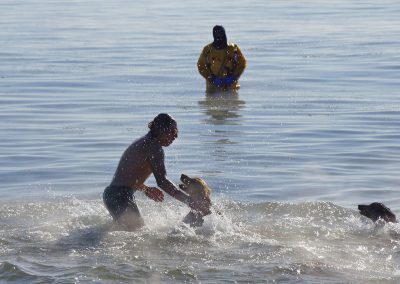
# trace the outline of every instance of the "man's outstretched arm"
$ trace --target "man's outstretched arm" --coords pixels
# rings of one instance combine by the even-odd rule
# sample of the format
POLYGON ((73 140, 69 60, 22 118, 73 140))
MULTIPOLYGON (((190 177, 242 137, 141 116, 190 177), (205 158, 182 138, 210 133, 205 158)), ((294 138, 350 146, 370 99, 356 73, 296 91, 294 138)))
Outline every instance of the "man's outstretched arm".
POLYGON ((178 200, 184 203, 189 206, 191 202, 191 198, 186 194, 181 191, 168 179, 166 175, 166 171, 164 163, 164 151, 161 149, 151 156, 150 160, 154 176, 156 180, 158 186, 168 194, 178 200))

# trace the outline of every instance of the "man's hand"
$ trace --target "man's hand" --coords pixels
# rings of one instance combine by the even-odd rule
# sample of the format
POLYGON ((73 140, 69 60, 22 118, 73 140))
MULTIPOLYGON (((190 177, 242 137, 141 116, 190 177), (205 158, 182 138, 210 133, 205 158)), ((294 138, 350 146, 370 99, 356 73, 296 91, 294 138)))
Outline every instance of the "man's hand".
POLYGON ((159 189, 155 187, 146 187, 146 189, 144 191, 145 195, 151 199, 157 202, 162 202, 164 200, 164 196, 163 192, 159 189))

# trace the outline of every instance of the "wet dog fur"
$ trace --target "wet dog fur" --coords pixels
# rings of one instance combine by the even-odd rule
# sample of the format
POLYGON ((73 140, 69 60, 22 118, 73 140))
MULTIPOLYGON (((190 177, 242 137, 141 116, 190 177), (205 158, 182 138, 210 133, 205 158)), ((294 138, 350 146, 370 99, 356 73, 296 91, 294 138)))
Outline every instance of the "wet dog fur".
POLYGON ((368 205, 358 205, 358 208, 360 212, 360 214, 370 219, 374 222, 380 222, 385 221, 383 222, 389 223, 387 222, 397 223, 396 216, 390 209, 383 204, 381 203, 375 202, 368 205))
POLYGON ((196 177, 192 178, 182 173, 180 180, 183 183, 179 184, 180 189, 187 193, 193 201, 193 205, 191 210, 186 216, 183 220, 184 223, 188 224, 192 227, 198 227, 202 226, 204 221, 203 217, 207 215, 211 214, 210 208, 211 206, 211 200, 210 198, 211 190, 203 179, 196 177))

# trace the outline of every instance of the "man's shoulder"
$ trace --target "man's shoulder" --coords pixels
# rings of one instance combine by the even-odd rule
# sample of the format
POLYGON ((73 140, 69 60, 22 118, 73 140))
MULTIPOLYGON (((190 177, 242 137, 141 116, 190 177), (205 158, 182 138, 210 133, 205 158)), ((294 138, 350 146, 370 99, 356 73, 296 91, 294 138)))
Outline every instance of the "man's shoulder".
MULTIPOLYGON (((221 50, 235 51, 240 49, 238 45, 234 43, 227 43, 227 47, 221 50)), ((203 47, 203 53, 208 53, 214 50, 213 43, 210 43, 203 47)))
POLYGON ((213 43, 211 43, 207 44, 205 47, 204 45, 203 52, 207 52, 210 51, 213 47, 213 43))
POLYGON ((160 145, 153 139, 149 133, 133 141, 130 147, 135 148, 144 149, 142 150, 149 148, 154 148, 160 145))
POLYGON ((229 49, 238 49, 239 48, 237 44, 233 43, 228 43, 228 45, 227 45, 229 49))
POLYGON ((132 154, 140 156, 156 156, 163 155, 164 151, 161 145, 154 139, 146 135, 146 136, 141 137, 133 142, 128 148, 126 151, 132 154))
POLYGON ((164 153, 163 147, 161 145, 157 140, 157 139, 152 138, 147 140, 146 139, 145 143, 148 149, 149 153, 150 154, 152 155, 156 153, 164 153))

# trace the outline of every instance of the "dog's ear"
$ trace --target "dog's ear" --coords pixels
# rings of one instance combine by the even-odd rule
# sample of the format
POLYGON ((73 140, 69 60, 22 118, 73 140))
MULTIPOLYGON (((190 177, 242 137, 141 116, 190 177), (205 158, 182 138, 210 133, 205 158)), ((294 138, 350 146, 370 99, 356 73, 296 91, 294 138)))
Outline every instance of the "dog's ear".
POLYGON ((384 221, 385 220, 387 222, 396 222, 396 216, 388 207, 383 204, 379 204, 380 206, 380 214, 384 221))
POLYGON ((389 215, 385 215, 385 220, 387 220, 387 222, 391 222, 395 223, 397 222, 396 217, 392 214, 387 214, 389 215))
POLYGON ((387 222, 391 222, 395 223, 397 222, 395 214, 393 213, 389 210, 387 210, 389 211, 385 210, 385 215, 384 213, 383 219, 387 222))

